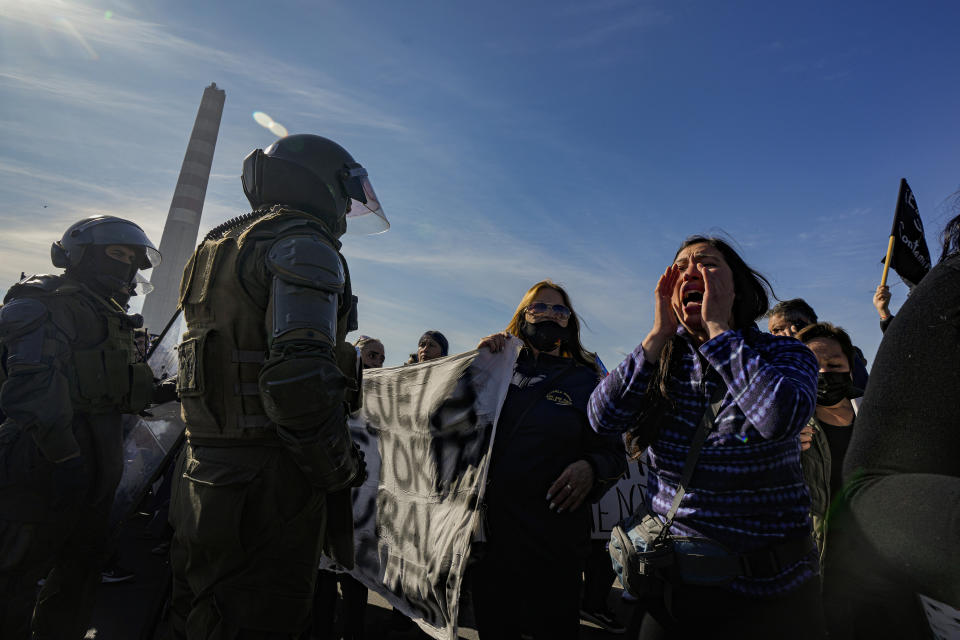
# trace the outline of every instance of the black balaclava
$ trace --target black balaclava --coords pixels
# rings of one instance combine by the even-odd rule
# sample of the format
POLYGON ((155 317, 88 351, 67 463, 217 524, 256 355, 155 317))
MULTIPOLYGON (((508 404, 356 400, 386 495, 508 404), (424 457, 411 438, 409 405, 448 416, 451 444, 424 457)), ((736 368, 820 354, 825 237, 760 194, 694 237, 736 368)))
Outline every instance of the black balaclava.
POLYGON ((120 297, 129 300, 130 290, 142 259, 139 251, 132 264, 128 264, 105 255, 105 245, 90 245, 85 249, 79 264, 67 269, 67 274, 81 281, 98 294, 108 298, 120 297))
POLYGON ((132 281, 129 285, 114 293, 111 297, 126 310, 128 307, 130 298, 137 295, 137 283, 132 281))
POLYGON ((853 386, 853 382, 849 372, 819 372, 817 380, 817 404, 821 406, 834 406, 846 398, 855 398, 863 395, 863 391, 853 386))
POLYGON ((555 321, 551 320, 545 320, 534 323, 530 323, 525 319, 522 320, 521 331, 522 335, 530 345, 539 351, 546 352, 552 351, 560 346, 565 342, 569 335, 569 326, 563 327, 555 321))

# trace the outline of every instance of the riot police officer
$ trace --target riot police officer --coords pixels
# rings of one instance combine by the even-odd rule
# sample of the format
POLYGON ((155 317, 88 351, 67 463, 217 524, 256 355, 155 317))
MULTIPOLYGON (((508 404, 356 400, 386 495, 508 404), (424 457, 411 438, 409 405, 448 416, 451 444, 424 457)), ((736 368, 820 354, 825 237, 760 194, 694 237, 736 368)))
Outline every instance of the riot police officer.
POLYGON ((0 429, 0 637, 18 640, 30 637, 31 618, 34 639, 84 638, 106 550, 108 516, 123 468, 121 414, 140 412, 150 399, 154 383, 150 368, 137 357, 132 331, 142 325, 142 317, 126 315, 124 305, 133 291, 137 271, 158 265, 160 254, 138 225, 115 216, 95 216, 73 224, 50 249, 54 266, 66 269, 63 274, 27 277, 10 288, 0 309, 0 409, 6 417, 0 429), (36 583, 47 575, 38 600, 35 596, 36 583))
POLYGON ((179 460, 171 502, 174 635, 179 638, 293 638, 307 626, 320 555, 324 547, 339 563, 352 566, 352 521, 348 487, 363 481, 365 465, 351 442, 345 416, 360 406, 359 371, 355 349, 345 341, 346 332, 356 329, 356 304, 339 238, 364 213, 388 227, 364 168, 335 142, 316 135, 290 135, 263 150, 254 150, 243 163, 242 185, 254 211, 222 224, 207 235, 185 268, 179 297, 188 329, 179 348, 178 386, 188 443, 179 460))

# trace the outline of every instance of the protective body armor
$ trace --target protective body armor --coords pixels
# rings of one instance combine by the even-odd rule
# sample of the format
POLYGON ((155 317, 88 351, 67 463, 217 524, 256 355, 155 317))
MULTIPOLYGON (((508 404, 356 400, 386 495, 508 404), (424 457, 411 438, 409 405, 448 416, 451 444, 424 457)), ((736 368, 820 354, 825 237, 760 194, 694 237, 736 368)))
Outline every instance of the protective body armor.
POLYGON ((114 303, 97 296, 80 283, 62 276, 42 275, 29 278, 11 287, 4 300, 8 322, 0 322, 0 337, 7 355, 7 375, 15 374, 18 366, 54 366, 68 379, 70 399, 74 412, 93 415, 115 413, 137 413, 145 408, 151 398, 153 387, 153 375, 148 365, 139 361, 132 331, 138 326, 137 318, 126 314, 114 303), (40 312, 31 319, 31 309, 40 312), (19 306, 23 311, 15 314, 19 306))
MULTIPOLYGON (((240 444, 281 444, 277 424, 272 418, 270 391, 262 385, 262 371, 275 360, 293 360, 297 356, 271 358, 271 345, 284 319, 293 318, 292 327, 297 328, 297 312, 276 309, 277 287, 286 287, 266 265, 276 263, 277 253, 283 250, 285 240, 294 236, 324 243, 337 253, 345 275, 341 292, 325 296, 305 296, 305 309, 331 299, 337 323, 326 322, 333 335, 325 335, 323 318, 317 318, 319 330, 308 339, 328 342, 339 371, 335 404, 349 403, 351 410, 359 407, 358 378, 355 349, 344 341, 347 332, 355 327, 355 299, 351 293, 345 262, 339 254, 339 243, 330 238, 320 222, 308 214, 276 206, 263 215, 228 231, 222 237, 204 240, 186 266, 180 292, 180 304, 188 326, 179 351, 178 387, 189 443, 199 446, 228 446, 240 444)), ((321 416, 310 414, 311 394, 304 394, 302 412, 314 431, 321 426, 321 416)), ((330 428, 347 431, 342 421, 330 428)), ((313 395, 325 393, 325 389, 315 388, 313 395)))

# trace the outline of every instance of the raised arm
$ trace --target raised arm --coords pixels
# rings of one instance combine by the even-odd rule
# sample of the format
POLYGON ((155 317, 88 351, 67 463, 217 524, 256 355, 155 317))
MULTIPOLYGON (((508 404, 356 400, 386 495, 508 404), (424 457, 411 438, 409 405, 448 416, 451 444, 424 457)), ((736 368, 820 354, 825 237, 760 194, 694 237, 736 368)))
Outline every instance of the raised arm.
POLYGON ((638 414, 649 405, 645 396, 646 388, 663 347, 677 333, 678 319, 671 305, 672 294, 681 276, 681 272, 677 265, 670 265, 661 276, 655 289, 655 314, 653 327, 643 341, 621 364, 602 380, 591 396, 588 406, 588 415, 591 426, 599 433, 622 433, 636 425, 638 414))
POLYGON ((601 434, 624 433, 637 424, 638 415, 650 405, 646 394, 647 386, 654 371, 653 365, 646 361, 642 343, 617 367, 606 376, 592 393, 588 405, 588 418, 593 429, 601 434))
POLYGON ((700 352, 714 369, 718 371, 727 385, 728 391, 749 422, 767 440, 796 437, 812 415, 816 404, 817 375, 818 367, 814 354, 801 342, 791 339, 779 339, 762 353, 745 342, 744 334, 752 329, 724 332, 701 345, 700 352))

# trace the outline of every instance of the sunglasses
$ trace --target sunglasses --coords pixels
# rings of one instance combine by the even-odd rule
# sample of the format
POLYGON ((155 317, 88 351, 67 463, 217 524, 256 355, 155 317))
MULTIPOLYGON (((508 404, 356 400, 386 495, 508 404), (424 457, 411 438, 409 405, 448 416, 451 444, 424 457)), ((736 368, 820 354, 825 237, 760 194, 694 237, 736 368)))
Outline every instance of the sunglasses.
POLYGON ((571 309, 561 304, 550 305, 542 302, 531 303, 525 310, 532 315, 546 315, 556 317, 562 319, 568 319, 572 314, 571 309))

